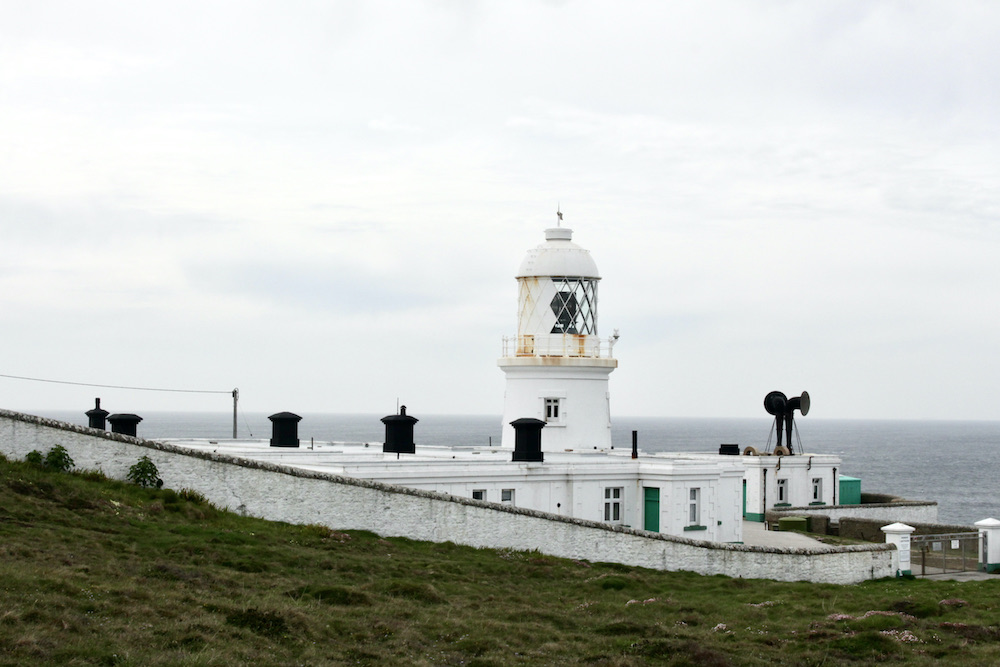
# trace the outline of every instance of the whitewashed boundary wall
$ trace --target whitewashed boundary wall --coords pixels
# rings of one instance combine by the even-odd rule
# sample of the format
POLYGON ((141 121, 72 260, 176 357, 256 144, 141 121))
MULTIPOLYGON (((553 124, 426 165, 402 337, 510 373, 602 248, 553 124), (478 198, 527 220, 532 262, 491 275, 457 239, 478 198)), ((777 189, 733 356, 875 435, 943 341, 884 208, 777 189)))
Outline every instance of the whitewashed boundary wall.
POLYGON ((852 518, 880 520, 888 524, 897 522, 906 524, 921 523, 938 523, 938 504, 934 501, 899 501, 901 502, 851 505, 793 507, 779 507, 771 508, 770 512, 799 516, 821 515, 828 516, 832 523, 838 522, 843 518, 852 518))
POLYGON ((130 466, 144 454, 154 461, 168 488, 197 490, 215 505, 262 518, 300 524, 322 524, 332 528, 368 530, 381 535, 439 542, 446 541, 476 547, 535 550, 558 557, 609 562, 657 569, 752 578, 846 584, 896 575, 899 554, 892 545, 870 545, 817 549, 774 549, 691 540, 424 491, 201 452, 13 412, 0 409, 0 454, 19 459, 34 449, 44 453, 56 444, 64 446, 80 469, 97 469, 110 477, 124 479, 130 466))

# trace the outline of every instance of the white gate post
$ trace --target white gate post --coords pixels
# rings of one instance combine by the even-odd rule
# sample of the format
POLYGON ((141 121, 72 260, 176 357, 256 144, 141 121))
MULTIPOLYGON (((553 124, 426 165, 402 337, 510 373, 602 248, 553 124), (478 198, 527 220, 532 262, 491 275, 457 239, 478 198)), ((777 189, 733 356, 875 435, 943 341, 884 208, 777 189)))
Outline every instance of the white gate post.
POLYGON ((915 529, 914 527, 898 522, 880 528, 885 535, 885 540, 887 544, 895 544, 897 548, 898 562, 897 576, 902 576, 911 575, 911 552, 910 545, 911 535, 915 529))
POLYGON ((1000 521, 993 518, 988 518, 974 523, 979 531, 979 570, 992 573, 1000 570, 1000 521))

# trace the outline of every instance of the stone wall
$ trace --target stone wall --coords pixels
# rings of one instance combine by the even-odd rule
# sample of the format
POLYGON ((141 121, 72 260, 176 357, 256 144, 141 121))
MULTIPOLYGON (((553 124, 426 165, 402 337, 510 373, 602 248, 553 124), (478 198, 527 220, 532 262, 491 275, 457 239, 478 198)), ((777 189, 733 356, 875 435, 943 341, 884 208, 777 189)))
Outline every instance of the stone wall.
MULTIPOLYGON (((886 524, 881 521, 858 518, 845 518, 840 523, 840 536, 855 539, 878 543, 885 543, 885 535, 880 528, 886 524)), ((906 522, 915 529, 911 536, 922 535, 961 533, 979 532, 975 526, 950 525, 929 523, 906 522)))
POLYGON ((894 575, 898 568, 898 554, 893 546, 875 545, 813 549, 773 549, 691 540, 424 491, 264 463, 206 452, 194 452, 183 448, 16 413, 0 409, 0 453, 12 458, 22 458, 32 450, 45 451, 58 444, 66 448, 79 469, 97 469, 110 477, 124 478, 129 468, 144 454, 154 461, 167 488, 197 490, 217 506, 263 518, 301 524, 318 523, 337 529, 364 529, 385 536, 400 536, 418 540, 447 541, 477 547, 535 550, 558 557, 613 562, 658 569, 788 581, 800 580, 845 584, 894 575))
POLYGON ((856 519, 868 519, 886 525, 897 522, 913 525, 920 523, 936 523, 938 516, 938 506, 936 501, 899 501, 895 502, 854 505, 830 505, 772 508, 768 513, 767 520, 772 521, 771 516, 811 516, 822 515, 828 517, 830 522, 838 523, 847 518, 856 519))
POLYGON ((822 514, 812 513, 809 514, 796 512, 783 512, 783 508, 769 510, 765 515, 764 520, 769 530, 780 530, 779 523, 781 518, 794 516, 799 517, 805 517, 807 521, 806 526, 807 531, 821 535, 826 535, 831 534, 829 527, 830 522, 828 517, 822 514))

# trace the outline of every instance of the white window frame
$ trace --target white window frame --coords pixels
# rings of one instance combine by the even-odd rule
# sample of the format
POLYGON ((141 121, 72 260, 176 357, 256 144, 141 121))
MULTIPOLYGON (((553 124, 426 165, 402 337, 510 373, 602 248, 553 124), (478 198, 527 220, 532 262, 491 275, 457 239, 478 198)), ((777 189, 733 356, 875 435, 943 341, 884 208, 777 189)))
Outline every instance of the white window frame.
POLYGON ((812 478, 813 502, 817 503, 823 502, 823 481, 821 477, 812 478))
POLYGON ((700 488, 697 487, 689 489, 689 500, 688 525, 695 526, 700 525, 701 515, 701 499, 700 488))
POLYGON ((784 478, 776 480, 777 488, 777 503, 782 504, 788 503, 788 482, 787 478, 784 478))
POLYGON ((624 487, 605 487, 604 492, 604 521, 613 524, 621 524, 623 521, 623 509, 624 487))
POLYGON ((511 488, 506 489, 501 489, 501 503, 513 505, 515 504, 515 489, 511 488))
POLYGON ((483 501, 487 500, 487 489, 474 489, 472 492, 473 499, 481 500, 483 501))
POLYGON ((564 422, 565 402, 563 397, 548 396, 543 398, 543 420, 549 425, 562 425, 564 422))

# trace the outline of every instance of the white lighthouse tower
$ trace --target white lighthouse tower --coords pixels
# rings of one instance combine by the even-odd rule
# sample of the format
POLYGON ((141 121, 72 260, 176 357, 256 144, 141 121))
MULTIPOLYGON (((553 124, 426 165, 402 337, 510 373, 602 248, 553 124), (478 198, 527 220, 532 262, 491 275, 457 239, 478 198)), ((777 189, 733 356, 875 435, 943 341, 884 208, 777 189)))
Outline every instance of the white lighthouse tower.
POLYGON ((572 242, 572 229, 558 226, 544 230, 546 242, 528 251, 516 276, 519 286, 519 308, 517 337, 504 337, 503 355, 497 362, 506 375, 502 446, 514 447, 514 430, 509 422, 527 417, 543 420, 547 423, 542 432, 542 448, 549 451, 597 447, 602 448, 611 446, 610 404, 608 386, 609 375, 618 365, 611 352, 617 335, 603 342, 598 337, 598 269, 589 252, 572 242))

